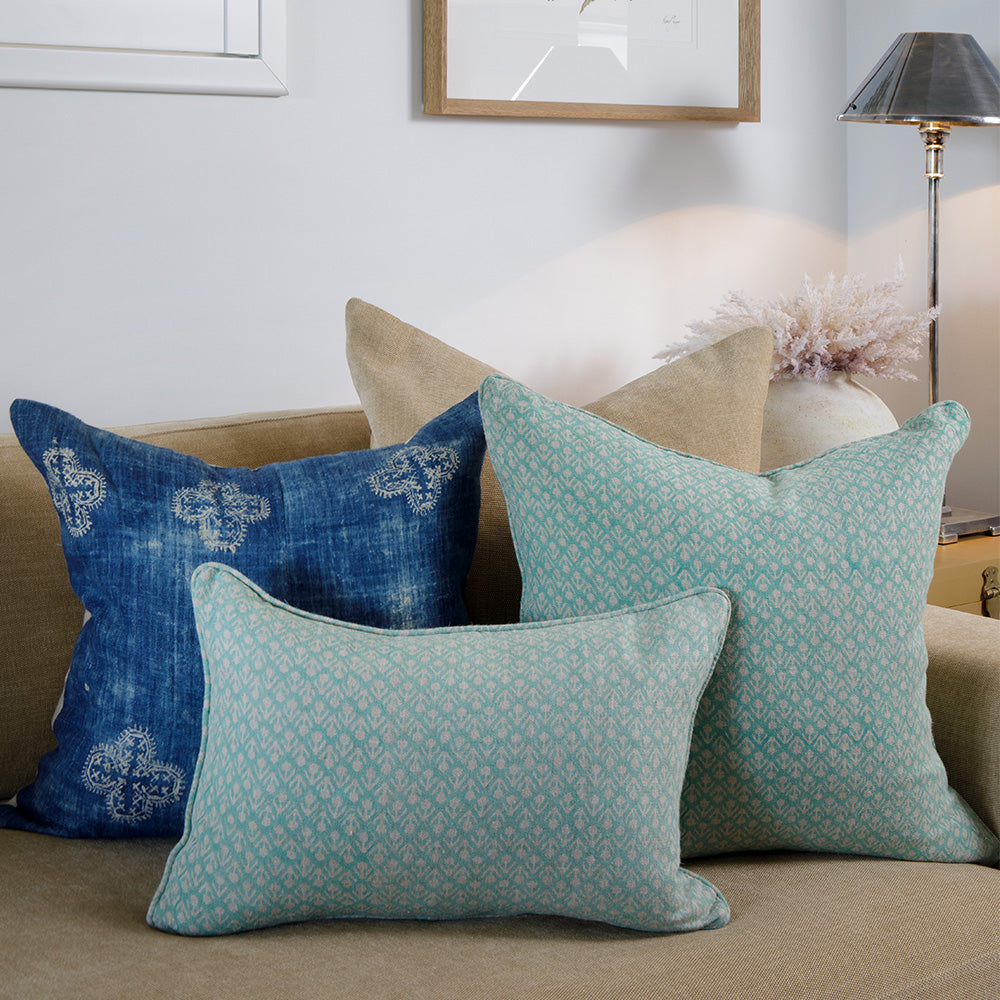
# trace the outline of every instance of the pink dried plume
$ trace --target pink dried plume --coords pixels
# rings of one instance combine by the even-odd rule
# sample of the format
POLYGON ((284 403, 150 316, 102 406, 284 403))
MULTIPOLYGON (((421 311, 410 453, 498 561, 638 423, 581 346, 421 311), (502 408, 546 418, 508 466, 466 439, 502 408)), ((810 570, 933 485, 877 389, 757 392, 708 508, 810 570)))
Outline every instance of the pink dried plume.
POLYGON ((774 340, 771 380, 789 376, 808 377, 820 382, 836 371, 910 381, 917 377, 904 366, 918 358, 927 339, 929 323, 938 311, 926 310, 917 314, 906 314, 897 299, 904 279, 900 268, 893 279, 866 288, 864 276, 847 274, 839 280, 831 273, 822 287, 805 275, 799 292, 793 297, 781 296, 770 301, 752 299, 738 292, 729 292, 710 320, 689 322, 690 336, 654 355, 669 362, 748 327, 761 326, 773 330, 774 340))

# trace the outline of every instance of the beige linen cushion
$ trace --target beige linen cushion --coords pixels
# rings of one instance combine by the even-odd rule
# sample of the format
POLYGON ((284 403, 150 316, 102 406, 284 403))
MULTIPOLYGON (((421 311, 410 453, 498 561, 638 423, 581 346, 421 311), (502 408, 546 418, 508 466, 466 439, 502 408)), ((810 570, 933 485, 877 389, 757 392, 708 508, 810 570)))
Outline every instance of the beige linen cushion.
MULTIPOLYGON (((586 409, 654 443, 747 471, 759 472, 763 408, 768 386, 773 340, 770 330, 754 328, 736 334, 637 379, 588 405, 586 409)), ((434 417, 478 388, 484 377, 498 370, 465 354, 375 306, 354 297, 346 304, 347 358, 352 378, 372 429, 372 445, 377 447, 402 443, 434 417)), ((501 623, 519 620, 520 578, 502 494, 488 459, 484 464, 479 539, 465 593, 471 620, 476 623, 501 623)))

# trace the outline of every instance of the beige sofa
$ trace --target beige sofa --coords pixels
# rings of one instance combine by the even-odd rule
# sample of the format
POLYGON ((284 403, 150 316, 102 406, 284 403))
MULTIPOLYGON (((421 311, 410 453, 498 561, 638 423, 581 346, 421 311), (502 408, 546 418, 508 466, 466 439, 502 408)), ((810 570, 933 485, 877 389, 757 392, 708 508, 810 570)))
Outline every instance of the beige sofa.
MULTIPOLYGON (((532 917, 451 922, 315 922, 209 939, 182 938, 150 929, 144 917, 172 844, 146 840, 70 840, 0 829, 0 997, 22 1000, 107 998, 387 998, 700 998, 892 998, 898 1000, 1000 997, 1000 871, 986 867, 788 853, 720 857, 688 864, 722 890, 731 907, 732 921, 722 929, 674 935, 651 935, 565 919, 532 917)), ((83 612, 69 585, 60 547, 58 523, 44 484, 12 436, 0 437, 0 801, 31 780, 39 757, 52 746, 50 722, 83 612)), ((928 607, 925 621, 930 660, 928 695, 937 744, 954 786, 994 831, 1000 830, 1000 626, 994 621, 928 607)), ((371 431, 361 409, 345 409, 259 415, 125 429, 129 433, 221 464, 246 466, 368 446, 371 431)))

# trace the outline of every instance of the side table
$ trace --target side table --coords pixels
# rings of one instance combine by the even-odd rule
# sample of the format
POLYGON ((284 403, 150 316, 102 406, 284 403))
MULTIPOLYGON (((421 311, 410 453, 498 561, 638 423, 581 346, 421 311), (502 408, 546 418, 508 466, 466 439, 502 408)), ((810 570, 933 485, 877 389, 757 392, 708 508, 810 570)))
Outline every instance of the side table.
POLYGON ((964 536, 954 543, 938 546, 935 558, 934 573, 926 602, 930 604, 1000 619, 1000 591, 991 597, 992 587, 1000 588, 1000 537, 983 534, 964 536))

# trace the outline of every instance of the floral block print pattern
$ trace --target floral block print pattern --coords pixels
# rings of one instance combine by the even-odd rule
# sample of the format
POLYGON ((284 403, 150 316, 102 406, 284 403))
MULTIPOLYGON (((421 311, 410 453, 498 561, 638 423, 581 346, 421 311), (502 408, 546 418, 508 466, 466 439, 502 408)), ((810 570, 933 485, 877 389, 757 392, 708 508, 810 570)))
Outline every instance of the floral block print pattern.
POLYGON ((12 406, 12 423, 24 448, 46 480, 62 527, 62 542, 73 587, 89 613, 69 666, 62 707, 54 723, 59 748, 42 759, 36 780, 17 795, 16 807, 0 806, 0 825, 70 836, 179 836, 200 739, 203 675, 189 591, 190 574, 205 560, 227 562, 291 604, 342 619, 398 628, 464 624, 468 621, 461 591, 475 545, 484 439, 475 394, 423 427, 406 446, 322 456, 251 469, 214 467, 196 458, 94 428, 53 407, 21 399, 12 406), (432 485, 376 492, 370 482, 396 482, 399 454, 423 450, 438 458, 438 472, 426 474, 432 485))
POLYGON ((187 523, 197 525, 199 535, 207 550, 235 552, 246 538, 248 526, 265 519, 270 516, 270 501, 265 497, 245 494, 238 483, 220 483, 204 480, 195 487, 183 487, 175 492, 171 508, 176 516, 187 523))
POLYGON ((53 445, 44 452, 42 459, 46 478, 52 500, 66 530, 74 537, 84 536, 92 525, 91 513, 104 502, 107 486, 105 478, 94 470, 81 468, 74 449, 53 445))
POLYGON ((551 401, 498 375, 483 382, 480 399, 490 454, 506 499, 523 580, 522 620, 601 612, 702 585, 725 589, 734 604, 730 634, 698 713, 682 807, 682 851, 685 857, 746 850, 799 849, 942 861, 996 862, 998 841, 951 788, 934 745, 925 701, 926 655, 921 621, 932 570, 945 475, 968 430, 968 414, 956 403, 938 403, 891 433, 846 445, 800 464, 757 476, 653 445, 580 410, 551 401))
POLYGON ((196 571, 192 587, 206 670, 205 733, 183 837, 171 854, 147 917, 154 927, 191 935, 218 934, 314 918, 350 917, 442 919, 528 913, 556 914, 653 931, 679 931, 721 926, 729 919, 727 903, 711 884, 679 867, 679 802, 694 713, 725 635, 730 606, 724 593, 706 589, 633 610, 562 622, 393 632, 336 622, 289 608, 226 567, 208 564, 196 571))
POLYGON ((179 801, 184 788, 183 771, 174 765, 155 759, 156 745, 149 733, 139 728, 128 728, 111 744, 102 744, 93 748, 84 765, 83 778, 85 784, 91 791, 105 796, 108 812, 115 820, 126 823, 137 823, 149 818, 155 808, 179 801))
POLYGON ((392 497, 403 495, 415 513, 424 514, 431 512, 436 506, 444 484, 456 473, 458 466, 458 457, 453 449, 409 446, 398 450, 386 465, 370 476, 368 482, 373 491, 379 496, 392 497))

